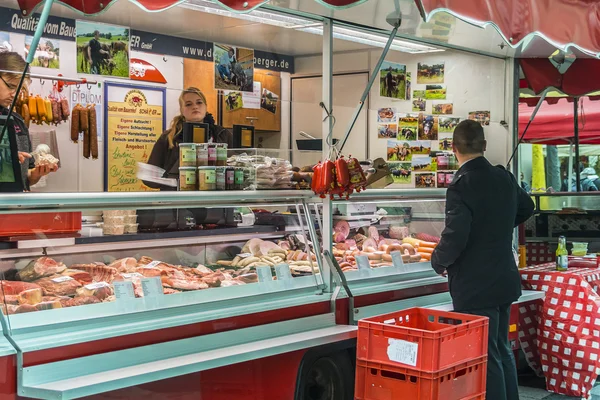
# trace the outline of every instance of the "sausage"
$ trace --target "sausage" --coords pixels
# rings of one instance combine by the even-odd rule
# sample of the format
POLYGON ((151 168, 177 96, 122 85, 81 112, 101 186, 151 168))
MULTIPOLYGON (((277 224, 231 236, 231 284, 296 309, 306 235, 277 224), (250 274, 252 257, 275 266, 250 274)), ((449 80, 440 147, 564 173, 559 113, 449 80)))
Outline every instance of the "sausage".
POLYGON ((95 107, 91 106, 89 110, 89 117, 90 139, 90 145, 91 155, 92 159, 98 159, 99 154, 98 145, 97 128, 96 111, 95 107))
POLYGON ((311 183, 311 188, 315 194, 319 195, 320 194, 319 189, 321 177, 321 169, 322 165, 320 161, 319 162, 314 168, 314 170, 313 177, 311 183))
POLYGON ((79 130, 81 131, 85 131, 89 129, 89 116, 88 109, 84 107, 80 107, 79 120, 79 130))
MULTIPOLYGON (((410 262, 419 262, 423 261, 421 257, 421 255, 417 254, 415 255, 411 255, 410 258, 410 262)), ((426 259, 425 261, 427 261, 426 259)))
POLYGON ((347 163, 343 156, 340 156, 335 163, 337 184, 340 186, 345 188, 350 183, 348 167, 347 163))
POLYGON ((53 123, 53 115, 52 104, 50 99, 45 99, 44 102, 46 110, 46 115, 47 121, 46 119, 47 124, 49 124, 53 123))
POLYGON ((87 159, 91 158, 90 157, 90 149, 91 151, 90 144, 90 131, 91 130, 87 129, 83 131, 83 157, 87 159))
POLYGON ((45 122, 47 121, 46 106, 44 101, 38 94, 35 99, 37 107, 38 117, 38 123, 45 122))
POLYGON ((404 243, 400 245, 403 250, 401 251, 404 253, 408 252, 409 255, 414 255, 416 254, 416 250, 415 249, 412 245, 407 243, 404 243))
POLYGON ((34 97, 30 97, 28 102, 29 104, 29 110, 31 118, 35 122, 38 120, 37 105, 36 101, 34 97))
POLYGON ((62 116, 60 104, 57 100, 53 99, 51 101, 53 116, 53 121, 55 124, 59 124, 62 120, 62 116))
POLYGON ((29 128, 30 124, 31 118, 28 105, 27 103, 23 103, 21 107, 21 115, 23 118, 26 127, 29 128))
POLYGON ((361 166, 359 162, 356 158, 350 158, 347 163, 349 174, 350 183, 349 187, 359 192, 361 190, 365 188, 367 181, 361 166))
POLYGON ((432 249, 436 247, 437 245, 437 243, 422 241, 420 241, 418 246, 419 248, 423 247, 426 248, 430 248, 432 249))
POLYGON ((329 194, 335 187, 335 164, 331 160, 327 160, 323 163, 322 167, 321 186, 324 190, 324 194, 329 194))
POLYGON ((71 139, 74 143, 78 143, 79 133, 79 123, 80 119, 79 115, 80 111, 80 106, 78 105, 76 106, 75 106, 72 112, 71 125, 71 139))
POLYGON ((386 253, 389 254, 394 251, 399 251, 404 254, 404 250, 400 244, 393 244, 389 246, 388 246, 386 250, 386 253))
POLYGON ((424 260, 430 261, 431 259, 431 254, 423 253, 418 253, 421 257, 421 259, 426 259, 424 260))
POLYGON ((392 260, 392 256, 389 254, 383 254, 382 257, 383 261, 386 261, 391 262, 392 260))
POLYGON ((64 121, 68 120, 69 116, 70 116, 69 105, 68 101, 66 98, 62 98, 60 102, 62 116, 62 120, 64 121))
POLYGON ((425 247, 419 247, 418 252, 422 254, 427 254, 431 255, 433 253, 434 249, 425 247))

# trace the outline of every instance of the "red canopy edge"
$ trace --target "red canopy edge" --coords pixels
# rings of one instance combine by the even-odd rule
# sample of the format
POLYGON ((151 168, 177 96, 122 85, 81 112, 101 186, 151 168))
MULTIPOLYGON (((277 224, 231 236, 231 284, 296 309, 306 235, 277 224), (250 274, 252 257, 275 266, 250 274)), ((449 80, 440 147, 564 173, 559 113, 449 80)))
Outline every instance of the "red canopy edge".
POLYGON ((600 60, 587 58, 577 58, 562 75, 549 59, 541 58, 535 58, 533 59, 521 59, 520 64, 529 88, 531 88, 537 95, 547 88, 553 87, 570 96, 580 96, 600 90, 600 75, 596 72, 600 70, 600 60))
MULTIPOLYGON (((86 15, 92 15, 100 13, 106 10, 117 1, 115 0, 61 0, 55 2, 63 4, 86 15)), ((135 3, 143 9, 149 12, 161 11, 169 8, 179 3, 185 2, 183 0, 128 0, 135 3)), ((31 15, 39 6, 43 4, 45 0, 18 0, 19 7, 24 15, 31 15)))
POLYGON ((587 53, 600 54, 600 3, 596 0, 554 0, 550 1, 526 0, 483 1, 477 0, 414 0, 427 18, 439 11, 446 11, 465 21, 481 26, 492 24, 512 46, 517 46, 531 34, 537 34, 557 48, 565 50, 571 47, 575 47, 587 53))
MULTIPOLYGON (((523 103, 528 105, 530 107, 534 107, 538 104, 540 97, 519 97, 519 103, 523 103)), ((543 100, 549 104, 557 104, 560 99, 566 99, 568 103, 573 103, 575 99, 574 97, 547 97, 543 100)), ((592 96, 584 96, 591 101, 595 101, 600 100, 600 95, 596 95, 592 96)))

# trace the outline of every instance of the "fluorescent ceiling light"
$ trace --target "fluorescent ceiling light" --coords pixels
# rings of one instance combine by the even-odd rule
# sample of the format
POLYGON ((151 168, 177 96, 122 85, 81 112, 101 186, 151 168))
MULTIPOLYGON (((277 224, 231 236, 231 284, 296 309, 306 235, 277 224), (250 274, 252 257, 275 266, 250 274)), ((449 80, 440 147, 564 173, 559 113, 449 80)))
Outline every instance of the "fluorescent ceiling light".
MULTIPOLYGON (((318 35, 322 35, 323 31, 322 24, 314 20, 272 12, 256 10, 246 13, 237 13, 224 8, 220 5, 208 0, 191 0, 180 4, 179 7, 225 17, 234 18, 252 22, 280 27, 318 35)), ((337 39, 350 41, 370 46, 383 48, 387 41, 388 37, 340 26, 334 26, 333 31, 333 36, 337 39)), ((421 53, 438 52, 445 51, 442 49, 398 39, 395 39, 391 46, 392 50, 415 54, 421 53)))

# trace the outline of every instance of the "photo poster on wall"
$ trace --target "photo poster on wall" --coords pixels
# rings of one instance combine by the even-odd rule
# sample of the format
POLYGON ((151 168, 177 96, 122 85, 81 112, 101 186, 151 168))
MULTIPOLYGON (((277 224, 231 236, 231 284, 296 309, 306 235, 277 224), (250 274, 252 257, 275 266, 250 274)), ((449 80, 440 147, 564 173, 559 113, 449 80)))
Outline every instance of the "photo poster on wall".
POLYGON ((265 88, 263 88, 261 98, 261 108, 272 113, 272 114, 276 114, 279 100, 279 96, 276 94, 265 88))
POLYGON ((425 95, 425 99, 430 100, 445 100, 446 98, 446 87, 442 85, 426 85, 425 95))
POLYGON ((237 91, 228 91, 224 93, 225 101, 225 110, 229 112, 238 110, 243 108, 244 106, 243 96, 243 92, 237 91))
POLYGON ((380 139, 396 139, 398 132, 398 118, 397 109, 392 107, 386 107, 378 109, 377 120, 378 124, 377 129, 377 137, 380 139))
MULTIPOLYGON (((103 90, 101 82, 94 85, 79 85, 71 86, 70 99, 71 110, 78 104, 79 104, 85 107, 89 105, 94 105, 96 111, 97 131, 98 142, 101 142, 104 135, 104 118, 103 95, 103 90)), ((83 132, 79 132, 79 140, 83 142, 83 132)))
POLYGON ((155 143, 166 128, 166 112, 165 108, 166 92, 165 88, 129 85, 106 82, 104 96, 106 100, 105 125, 105 141, 104 190, 110 192, 152 191, 137 178, 137 162, 146 163, 155 143))
MULTIPOLYGON (((60 69, 60 44, 59 40, 41 37, 37 47, 34 51, 34 58, 31 64, 32 67, 38 67, 54 69, 60 69)), ((24 57, 26 59, 31 51, 31 44, 33 40, 33 36, 29 36, 25 36, 24 57)), ((0 36, 0 43, 2 40, 0 36)))
POLYGON ((489 126, 491 114, 490 111, 472 111, 474 112, 469 112, 468 117, 468 119, 473 120, 478 122, 483 126, 489 126))
POLYGON ((77 67, 77 73, 129 78, 130 74, 130 28, 128 27, 78 20, 76 21, 77 67))
POLYGON ((405 114, 399 117, 399 129, 397 139, 398 140, 410 141, 418 139, 418 122, 419 114, 405 114))
POLYGON ((418 117, 418 139, 421 140, 438 141, 439 125, 439 117, 436 115, 428 115, 420 113, 418 117))
POLYGON ((409 88, 407 92, 407 81, 406 65, 385 61, 384 61, 379 70, 380 96, 399 100, 406 100, 411 98, 407 97, 407 93, 410 89, 410 84, 408 84, 409 88))
POLYGON ((445 62, 441 62, 433 64, 417 63, 417 84, 439 84, 444 83, 445 73, 445 62))
POLYGON ((432 107, 432 114, 437 115, 452 115, 453 113, 453 104, 451 103, 441 103, 439 104, 434 104, 432 107))
POLYGON ((215 67, 215 89, 239 91, 252 93, 254 89, 254 50, 245 48, 214 43, 213 56, 215 67))

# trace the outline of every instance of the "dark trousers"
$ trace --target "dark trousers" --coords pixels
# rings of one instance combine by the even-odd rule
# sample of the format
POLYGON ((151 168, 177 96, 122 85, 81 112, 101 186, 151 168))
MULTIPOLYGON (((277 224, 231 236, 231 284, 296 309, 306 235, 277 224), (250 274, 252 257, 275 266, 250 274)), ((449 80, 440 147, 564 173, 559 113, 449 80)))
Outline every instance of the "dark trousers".
POLYGON ((510 307, 511 303, 500 306, 491 308, 463 310, 455 310, 459 312, 474 315, 487 316, 489 320, 488 354, 486 396, 486 400, 518 400, 519 398, 516 366, 512 350, 508 340, 510 307))

